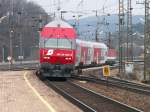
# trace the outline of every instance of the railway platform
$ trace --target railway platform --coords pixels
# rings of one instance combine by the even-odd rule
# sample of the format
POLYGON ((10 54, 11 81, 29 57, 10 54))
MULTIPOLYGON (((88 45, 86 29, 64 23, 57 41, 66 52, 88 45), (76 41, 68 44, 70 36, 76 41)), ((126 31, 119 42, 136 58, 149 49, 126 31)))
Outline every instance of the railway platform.
POLYGON ((51 89, 41 82, 37 77, 33 75, 33 72, 25 71, 13 71, 1 72, 0 70, 0 112, 81 112, 81 110, 75 106, 51 89))

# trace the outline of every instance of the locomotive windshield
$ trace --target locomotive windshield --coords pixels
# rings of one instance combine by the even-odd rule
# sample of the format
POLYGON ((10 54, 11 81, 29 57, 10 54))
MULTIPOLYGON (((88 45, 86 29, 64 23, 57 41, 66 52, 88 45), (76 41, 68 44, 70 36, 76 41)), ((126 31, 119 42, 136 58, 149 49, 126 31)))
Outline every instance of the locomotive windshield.
POLYGON ((66 49, 75 49, 75 41, 73 39, 63 38, 47 38, 45 39, 41 39, 40 44, 41 47, 44 48, 51 48, 66 49))

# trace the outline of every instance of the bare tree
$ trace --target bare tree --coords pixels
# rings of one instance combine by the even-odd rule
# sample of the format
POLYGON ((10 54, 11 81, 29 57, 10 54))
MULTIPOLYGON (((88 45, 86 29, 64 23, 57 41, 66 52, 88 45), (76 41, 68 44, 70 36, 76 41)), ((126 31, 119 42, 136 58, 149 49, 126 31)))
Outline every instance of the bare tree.
POLYGON ((47 21, 48 18, 50 18, 43 8, 33 2, 27 2, 27 0, 0 0, 0 18, 6 15, 10 15, 5 19, 4 19, 2 23, 0 23, 0 62, 2 58, 2 48, 5 47, 5 59, 9 54, 9 45, 10 37, 9 39, 10 34, 10 30, 13 30, 12 41, 13 52, 13 56, 16 60, 20 54, 20 47, 22 47, 22 56, 23 54, 25 58, 29 58, 34 50, 32 48, 37 49, 39 37, 38 38, 39 22, 42 22, 42 25, 45 25, 47 21), (41 19, 43 20, 40 20, 41 19))

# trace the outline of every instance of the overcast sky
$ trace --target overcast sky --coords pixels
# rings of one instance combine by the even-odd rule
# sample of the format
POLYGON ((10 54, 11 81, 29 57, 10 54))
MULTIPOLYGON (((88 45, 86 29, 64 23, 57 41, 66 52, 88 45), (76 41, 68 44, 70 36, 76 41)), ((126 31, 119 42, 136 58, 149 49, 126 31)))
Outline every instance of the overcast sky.
MULTIPOLYGON (((72 16, 78 14, 74 12, 80 12, 80 14, 88 16, 96 14, 95 13, 91 11, 94 10, 98 10, 99 14, 99 15, 103 15, 105 13, 109 13, 114 14, 118 13, 118 0, 60 0, 61 4, 60 7, 61 5, 61 10, 69 11, 68 12, 68 13, 64 15, 66 19, 70 19, 72 16), (102 10, 103 8, 104 6, 104 11, 102 10)), ((27 0, 29 1, 33 1, 38 4, 42 6, 46 11, 46 12, 51 13, 52 13, 57 10, 58 4, 58 0, 27 0)), ((143 15, 144 13, 144 5, 136 4, 136 2, 137 0, 132 0, 133 8, 133 14, 136 15, 143 15)), ((127 2, 125 2, 125 9, 127 6, 127 2)), ((124 0, 126 1, 128 0, 124 0)), ((140 1, 142 0, 139 0, 140 1)))

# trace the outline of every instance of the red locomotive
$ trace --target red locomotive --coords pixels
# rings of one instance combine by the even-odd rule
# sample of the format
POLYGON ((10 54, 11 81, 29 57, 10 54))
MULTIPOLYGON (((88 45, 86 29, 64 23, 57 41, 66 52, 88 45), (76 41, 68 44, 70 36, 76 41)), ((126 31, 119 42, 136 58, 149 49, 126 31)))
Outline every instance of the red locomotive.
POLYGON ((42 77, 70 77, 72 72, 74 72, 75 67, 78 66, 78 67, 85 66, 93 65, 104 64, 107 60, 107 56, 108 50, 107 46, 103 43, 91 42, 84 41, 76 39, 77 36, 75 30, 72 26, 65 22, 61 20, 55 20, 46 25, 41 32, 40 43, 40 67, 39 71, 42 77))
POLYGON ((75 54, 75 45, 76 35, 75 31, 73 27, 67 23, 61 20, 56 20, 52 22, 51 22, 45 26, 41 32, 40 45, 40 71, 44 76, 59 77, 70 77, 70 74, 74 69, 76 55, 75 54))

